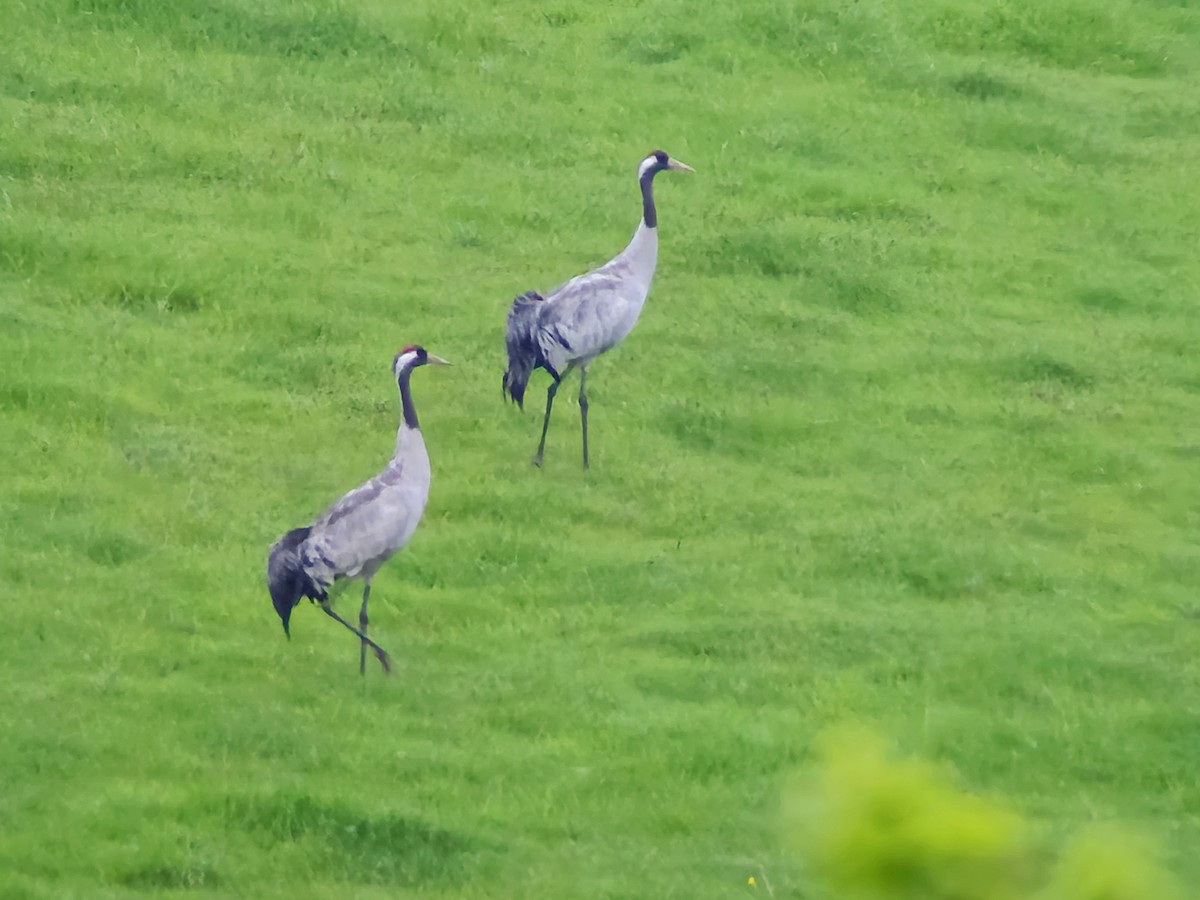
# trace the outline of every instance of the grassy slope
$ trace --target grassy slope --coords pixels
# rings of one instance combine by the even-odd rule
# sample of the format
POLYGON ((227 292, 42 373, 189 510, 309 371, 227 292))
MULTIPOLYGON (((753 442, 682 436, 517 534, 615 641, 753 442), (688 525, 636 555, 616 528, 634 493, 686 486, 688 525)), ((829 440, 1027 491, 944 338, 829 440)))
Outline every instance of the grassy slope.
POLYGON ((0 894, 32 897, 235 896, 381 896, 730 897, 761 864, 782 895, 816 895, 779 848, 774 819, 780 785, 820 726, 852 715, 878 721, 906 747, 954 763, 971 786, 1002 795, 1058 832, 1097 816, 1141 824, 1163 838, 1179 872, 1200 880, 1200 818, 1197 600, 1200 430, 1194 161, 1200 153, 1200 16, 1186 5, 1157 2, 855 3, 645 4, 637 11, 563 2, 496 5, 183 2, 169 16, 150 0, 26 3, 6 4, 0 78, 0 437, 7 449, 0 518, 5 607, 0 669, 7 696, 0 738, 0 894), (402 663, 396 677, 357 679, 354 642, 306 607, 285 644, 261 583, 265 546, 377 467, 390 450, 397 408, 387 366, 397 346, 416 340, 460 364, 415 378, 436 480, 426 520, 409 550, 377 580, 374 629, 402 663), (632 169, 645 149, 661 144, 699 173, 659 179, 663 240, 658 281, 636 336, 593 369, 593 472, 579 473, 576 412, 562 402, 543 473, 529 468, 542 384, 524 417, 500 404, 501 321, 515 292, 549 285, 618 249, 637 221, 632 169))

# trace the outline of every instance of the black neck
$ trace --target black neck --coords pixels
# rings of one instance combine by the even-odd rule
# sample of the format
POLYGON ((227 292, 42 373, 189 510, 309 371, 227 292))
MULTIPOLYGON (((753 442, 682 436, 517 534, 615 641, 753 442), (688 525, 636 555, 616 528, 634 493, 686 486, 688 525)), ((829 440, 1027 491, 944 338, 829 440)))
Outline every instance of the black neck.
POLYGON ((412 429, 420 429, 416 411, 412 399, 410 385, 411 368, 403 370, 398 379, 399 390, 401 394, 403 419, 405 425, 412 429))
POLYGON ((639 179, 643 198, 643 218, 647 228, 657 228, 657 221, 656 210, 653 195, 653 179, 657 171, 654 167, 645 172, 639 179))

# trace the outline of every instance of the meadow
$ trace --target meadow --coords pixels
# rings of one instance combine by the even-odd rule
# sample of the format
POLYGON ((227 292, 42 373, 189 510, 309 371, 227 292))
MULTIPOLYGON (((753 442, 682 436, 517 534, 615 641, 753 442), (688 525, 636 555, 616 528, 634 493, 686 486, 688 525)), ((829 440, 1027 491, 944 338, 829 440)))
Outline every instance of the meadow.
POLYGON ((1200 153, 1200 10, 1186 0, 650 1, 642 4, 387 2, 380 0, 8 0, 0 16, 0 391, 0 570, 6 601, 0 636, 0 897, 21 898, 248 897, 765 897, 833 898, 781 837, 781 796, 826 726, 857 720, 1036 822, 1049 843, 1089 822, 1120 822, 1151 837, 1184 884, 1200 884, 1200 317, 1196 163, 1200 153), (384 465, 400 412, 390 360, 412 342, 456 364, 417 371, 412 384, 435 474, 428 509, 414 540, 375 580, 371 628, 398 666, 359 677, 357 641, 306 603, 285 640, 263 584, 269 543, 384 465), (637 331, 589 373, 592 469, 581 471, 573 380, 560 393, 543 471, 531 467, 547 376, 535 375, 524 414, 501 401, 504 315, 516 293, 547 288, 616 254, 638 223, 637 162, 658 146, 697 169, 658 177, 659 271, 637 331))

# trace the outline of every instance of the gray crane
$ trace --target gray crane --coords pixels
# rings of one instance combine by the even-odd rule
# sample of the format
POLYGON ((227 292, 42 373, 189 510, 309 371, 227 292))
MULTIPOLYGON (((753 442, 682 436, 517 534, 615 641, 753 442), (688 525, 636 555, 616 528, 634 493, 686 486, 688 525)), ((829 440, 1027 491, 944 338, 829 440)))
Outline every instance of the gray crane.
POLYGON ((502 381, 502 391, 523 409, 524 394, 533 370, 544 368, 553 380, 549 387, 541 436, 532 464, 541 467, 553 402, 562 380, 574 369, 580 369, 580 405, 584 469, 589 466, 586 381, 587 367, 593 359, 620 343, 633 330, 642 309, 656 269, 658 242, 657 219, 653 193, 653 179, 661 170, 695 171, 657 149, 640 161, 638 176, 643 205, 642 219, 627 246, 614 258, 598 268, 567 281, 544 296, 533 290, 516 297, 507 316, 506 335, 508 366, 502 381))
POLYGON ((368 620, 367 609, 372 579, 383 564, 413 536, 427 501, 432 472, 409 387, 412 370, 424 364, 450 365, 419 346, 407 346, 395 356, 393 368, 402 400, 402 421, 398 430, 394 455, 382 472, 337 500, 311 524, 288 531, 270 549, 266 577, 273 602, 289 640, 291 611, 305 597, 320 604, 323 611, 361 638, 360 673, 365 674, 367 646, 374 650, 385 672, 391 670, 387 652, 367 636, 368 620), (330 591, 334 583, 362 578, 364 585, 358 629, 332 609, 330 591))

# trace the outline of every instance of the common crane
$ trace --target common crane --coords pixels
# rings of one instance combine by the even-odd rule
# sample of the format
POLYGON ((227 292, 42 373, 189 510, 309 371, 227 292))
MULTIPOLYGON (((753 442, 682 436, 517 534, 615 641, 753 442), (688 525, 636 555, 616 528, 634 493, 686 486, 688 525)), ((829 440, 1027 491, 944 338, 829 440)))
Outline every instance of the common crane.
POLYGON ((367 636, 368 621, 367 610, 372 578, 386 561, 409 541, 421 518, 427 500, 431 479, 430 463, 409 388, 412 370, 424 364, 450 365, 419 346, 407 346, 394 357, 393 368, 402 400, 402 415, 393 456, 382 472, 337 500, 311 524, 288 531, 270 549, 266 578, 274 605, 290 640, 290 615, 304 596, 318 603, 324 612, 356 634, 361 639, 360 672, 365 674, 366 648, 372 647, 385 671, 391 671, 387 652, 367 636), (335 583, 357 578, 365 583, 358 629, 349 623, 331 607, 330 590, 335 583))
POLYGON ((562 380, 574 369, 580 369, 580 405, 584 469, 589 466, 586 381, 587 367, 593 359, 620 343, 633 330, 644 304, 656 267, 658 244, 657 216, 653 193, 653 179, 660 171, 671 170, 693 172, 692 168, 657 149, 643 159, 637 169, 643 207, 642 219, 627 246, 614 258, 598 268, 567 281, 544 296, 533 290, 516 297, 507 316, 506 335, 508 366, 502 381, 502 391, 523 409, 523 398, 532 372, 539 367, 546 370, 553 380, 549 387, 541 436, 532 464, 541 467, 553 402, 562 380))

